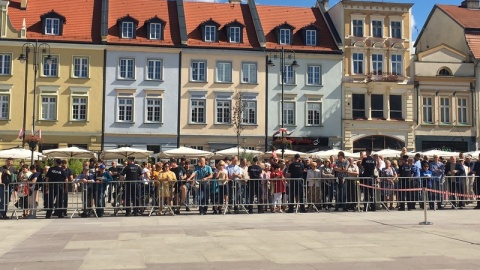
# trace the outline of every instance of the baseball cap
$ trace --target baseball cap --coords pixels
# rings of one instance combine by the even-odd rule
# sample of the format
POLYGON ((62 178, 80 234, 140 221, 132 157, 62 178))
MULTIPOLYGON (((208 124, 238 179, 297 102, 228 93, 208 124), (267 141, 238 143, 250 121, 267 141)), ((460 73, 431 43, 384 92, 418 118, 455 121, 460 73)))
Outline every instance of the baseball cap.
POLYGON ((101 169, 105 169, 106 168, 104 164, 100 164, 99 167, 101 169))

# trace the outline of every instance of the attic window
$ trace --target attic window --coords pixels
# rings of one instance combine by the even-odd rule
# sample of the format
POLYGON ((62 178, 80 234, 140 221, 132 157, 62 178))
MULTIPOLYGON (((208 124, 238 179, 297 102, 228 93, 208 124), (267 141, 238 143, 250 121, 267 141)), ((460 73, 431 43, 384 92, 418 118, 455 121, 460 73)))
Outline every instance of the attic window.
POLYGON ((445 68, 441 68, 438 72, 438 76, 452 76, 452 73, 448 68, 444 67, 445 68))
POLYGON ((228 42, 233 43, 243 43, 243 33, 244 25, 236 20, 233 21, 225 25, 223 29, 226 29, 227 39, 228 37, 228 42))
POLYGON ((45 35, 62 35, 63 31, 63 26, 66 22, 66 21, 65 17, 52 10, 52 11, 42 15, 41 18, 43 33, 45 35))
POLYGON ((167 23, 156 16, 146 21, 145 22, 145 27, 147 28, 148 38, 151 40, 163 40, 164 38, 164 28, 166 24, 167 23))
POLYGON ((306 30, 306 38, 305 45, 310 46, 316 46, 317 35, 317 31, 315 30, 306 30))
POLYGON ((209 19, 201 24, 202 30, 202 37, 204 42, 217 42, 218 40, 218 28, 221 25, 211 19, 209 19))
POLYGON ((295 28, 286 22, 276 27, 277 37, 277 39, 280 45, 291 45, 293 40, 293 31, 295 28))
POLYGON ((118 18, 117 24, 119 28, 119 37, 125 39, 134 39, 136 36, 136 29, 138 25, 138 21, 129 15, 126 16, 119 19, 118 18))

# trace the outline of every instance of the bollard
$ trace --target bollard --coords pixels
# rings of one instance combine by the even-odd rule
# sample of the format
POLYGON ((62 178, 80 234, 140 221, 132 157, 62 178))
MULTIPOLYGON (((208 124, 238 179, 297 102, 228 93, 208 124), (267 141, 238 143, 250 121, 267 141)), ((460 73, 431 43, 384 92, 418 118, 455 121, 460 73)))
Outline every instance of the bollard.
POLYGON ((433 223, 428 221, 427 218, 427 208, 426 189, 424 186, 422 193, 423 191, 423 195, 424 211, 424 221, 419 223, 419 225, 433 225, 433 223))

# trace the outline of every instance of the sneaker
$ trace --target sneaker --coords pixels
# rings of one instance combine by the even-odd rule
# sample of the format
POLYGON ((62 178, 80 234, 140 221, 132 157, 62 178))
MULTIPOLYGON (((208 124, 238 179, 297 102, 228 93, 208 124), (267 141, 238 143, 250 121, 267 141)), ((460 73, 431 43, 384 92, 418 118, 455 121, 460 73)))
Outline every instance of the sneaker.
POLYGON ((283 213, 282 209, 279 209, 279 213, 283 213))
POLYGON ((188 212, 190 212, 191 211, 189 207, 187 205, 186 210, 188 212))

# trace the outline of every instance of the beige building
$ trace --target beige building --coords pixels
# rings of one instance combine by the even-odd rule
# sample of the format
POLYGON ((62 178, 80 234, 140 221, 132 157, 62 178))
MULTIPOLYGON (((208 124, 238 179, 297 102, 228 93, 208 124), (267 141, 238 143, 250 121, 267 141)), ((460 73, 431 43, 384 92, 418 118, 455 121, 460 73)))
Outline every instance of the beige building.
POLYGON ((436 5, 431 12, 416 42, 415 82, 417 87, 416 110, 416 138, 415 145, 417 150, 426 150, 434 148, 455 151, 472 151, 478 149, 478 96, 479 90, 477 81, 480 75, 478 63, 480 56, 480 17, 479 0, 474 1, 463 1, 461 6, 445 5, 436 5))
POLYGON ((405 146, 411 151, 414 147, 414 113, 413 106, 414 86, 410 76, 411 18, 411 10, 412 4, 342 0, 328 11, 342 40, 344 55, 344 71, 342 87, 344 99, 342 103, 343 109, 343 148, 347 150, 359 151, 370 147, 374 149, 400 149, 405 146))

